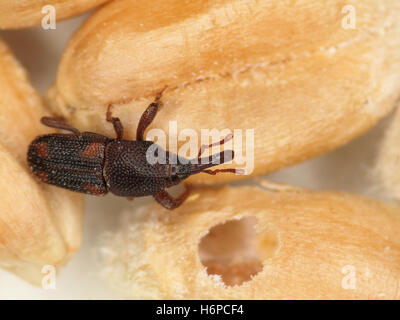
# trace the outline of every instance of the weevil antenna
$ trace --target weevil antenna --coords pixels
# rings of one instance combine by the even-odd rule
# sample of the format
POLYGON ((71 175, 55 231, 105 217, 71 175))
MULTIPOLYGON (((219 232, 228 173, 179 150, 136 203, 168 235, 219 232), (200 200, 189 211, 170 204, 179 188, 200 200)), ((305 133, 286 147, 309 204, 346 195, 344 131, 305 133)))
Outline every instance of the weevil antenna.
POLYGON ((198 158, 200 158, 200 157, 206 149, 211 148, 214 146, 222 145, 227 142, 231 140, 233 138, 233 134, 228 134, 225 138, 215 143, 214 143, 207 145, 202 145, 200 149, 198 154, 198 158))
POLYGON ((226 168, 228 169, 220 169, 210 170, 206 169, 201 171, 201 172, 206 173, 212 175, 216 175, 218 173, 222 173, 226 172, 227 173, 244 174, 244 170, 242 169, 226 168))
POLYGON ((221 169, 209 170, 208 168, 216 166, 233 160, 234 156, 234 151, 230 150, 227 150, 208 157, 199 158, 196 159, 198 163, 191 163, 191 174, 204 173, 211 174, 209 175, 214 175, 218 173, 224 173, 222 172, 231 173, 242 174, 244 173, 242 169, 237 169, 231 168, 221 169))

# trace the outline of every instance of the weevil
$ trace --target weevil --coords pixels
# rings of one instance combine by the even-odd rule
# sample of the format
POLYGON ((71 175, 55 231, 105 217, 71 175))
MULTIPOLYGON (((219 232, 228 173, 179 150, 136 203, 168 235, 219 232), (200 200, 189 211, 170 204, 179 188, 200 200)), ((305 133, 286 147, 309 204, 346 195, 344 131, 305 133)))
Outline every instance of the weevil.
POLYGON ((164 88, 142 114, 136 131, 136 140, 123 140, 123 126, 119 118, 112 116, 111 110, 112 104, 107 107, 106 120, 112 124, 117 138, 110 138, 100 134, 91 132, 81 132, 67 123, 63 118, 42 117, 41 123, 49 127, 69 131, 69 133, 57 133, 42 135, 33 140, 29 147, 27 158, 31 170, 42 182, 74 191, 92 195, 104 195, 110 192, 115 195, 130 198, 152 195, 162 206, 171 210, 180 206, 190 193, 188 188, 178 197, 171 196, 166 189, 179 183, 192 175, 200 173, 215 174, 221 172, 240 172, 233 169, 221 169, 211 170, 207 168, 233 160, 234 154, 232 150, 225 151, 208 157, 201 157, 204 150, 216 145, 222 145, 233 137, 229 135, 217 143, 201 146, 197 158, 190 160, 178 157, 174 154, 166 151, 157 145, 158 150, 165 151, 166 163, 152 163, 148 161, 147 152, 154 142, 144 140, 145 131, 155 118, 160 106, 160 101, 164 88), (176 159, 175 163, 168 159, 176 159))

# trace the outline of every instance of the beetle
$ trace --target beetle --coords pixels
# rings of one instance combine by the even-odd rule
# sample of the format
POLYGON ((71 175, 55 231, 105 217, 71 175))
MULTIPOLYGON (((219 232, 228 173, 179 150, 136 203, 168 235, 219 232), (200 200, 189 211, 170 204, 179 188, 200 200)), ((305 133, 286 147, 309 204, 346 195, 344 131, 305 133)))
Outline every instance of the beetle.
POLYGON ((111 105, 107 107, 106 120, 112 124, 116 135, 115 139, 94 132, 82 132, 71 126, 62 118, 43 117, 40 123, 53 128, 66 130, 70 133, 54 133, 39 136, 31 142, 27 155, 29 166, 33 174, 42 182, 85 194, 102 196, 110 192, 115 195, 130 198, 152 195, 162 206, 171 210, 180 206, 190 193, 188 188, 178 197, 171 196, 165 189, 178 184, 190 176, 201 172, 213 175, 220 172, 240 173, 238 169, 223 169, 209 170, 208 168, 233 160, 234 153, 231 149, 209 157, 200 157, 205 149, 217 145, 221 145, 233 138, 230 134, 222 140, 213 144, 201 146, 197 158, 190 160, 178 157, 174 154, 164 150, 153 142, 144 140, 144 133, 155 117, 160 107, 160 99, 165 88, 156 95, 155 99, 147 108, 141 116, 137 129, 136 140, 123 140, 123 126, 119 118, 113 117, 111 111, 111 105), (148 151, 150 147, 156 147, 157 152, 165 152, 166 163, 152 162, 148 160, 148 151), (174 163, 168 159, 177 159, 174 163))

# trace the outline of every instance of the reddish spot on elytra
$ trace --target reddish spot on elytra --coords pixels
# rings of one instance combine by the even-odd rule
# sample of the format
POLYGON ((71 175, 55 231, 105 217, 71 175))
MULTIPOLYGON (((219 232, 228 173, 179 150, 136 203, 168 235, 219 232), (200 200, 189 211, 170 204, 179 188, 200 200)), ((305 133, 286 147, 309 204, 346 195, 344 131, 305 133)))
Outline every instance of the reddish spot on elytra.
POLYGON ((40 180, 44 182, 46 182, 48 179, 48 174, 45 172, 40 171, 36 171, 35 173, 40 180))
POLYGON ((81 156, 86 158, 90 158, 101 157, 103 152, 104 152, 104 144, 96 142, 94 142, 90 144, 81 152, 81 156))
POLYGON ((48 153, 48 146, 46 142, 38 142, 36 146, 37 154, 39 157, 44 158, 48 158, 49 154, 48 153))
POLYGON ((90 194, 100 196, 100 195, 104 195, 105 194, 104 191, 99 188, 99 187, 87 184, 86 186, 85 184, 85 188, 90 194))

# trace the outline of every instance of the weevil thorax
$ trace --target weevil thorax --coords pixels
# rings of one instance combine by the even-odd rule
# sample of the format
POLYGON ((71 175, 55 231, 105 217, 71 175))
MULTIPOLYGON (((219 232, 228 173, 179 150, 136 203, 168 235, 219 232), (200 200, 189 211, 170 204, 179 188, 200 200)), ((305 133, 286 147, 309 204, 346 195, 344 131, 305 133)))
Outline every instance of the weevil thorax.
POLYGON ((169 165, 156 162, 154 164, 148 157, 147 151, 153 144, 153 142, 147 141, 114 140, 107 145, 103 173, 104 178, 110 191, 114 194, 118 196, 134 197, 141 196, 153 195, 165 189, 169 183, 169 165))

